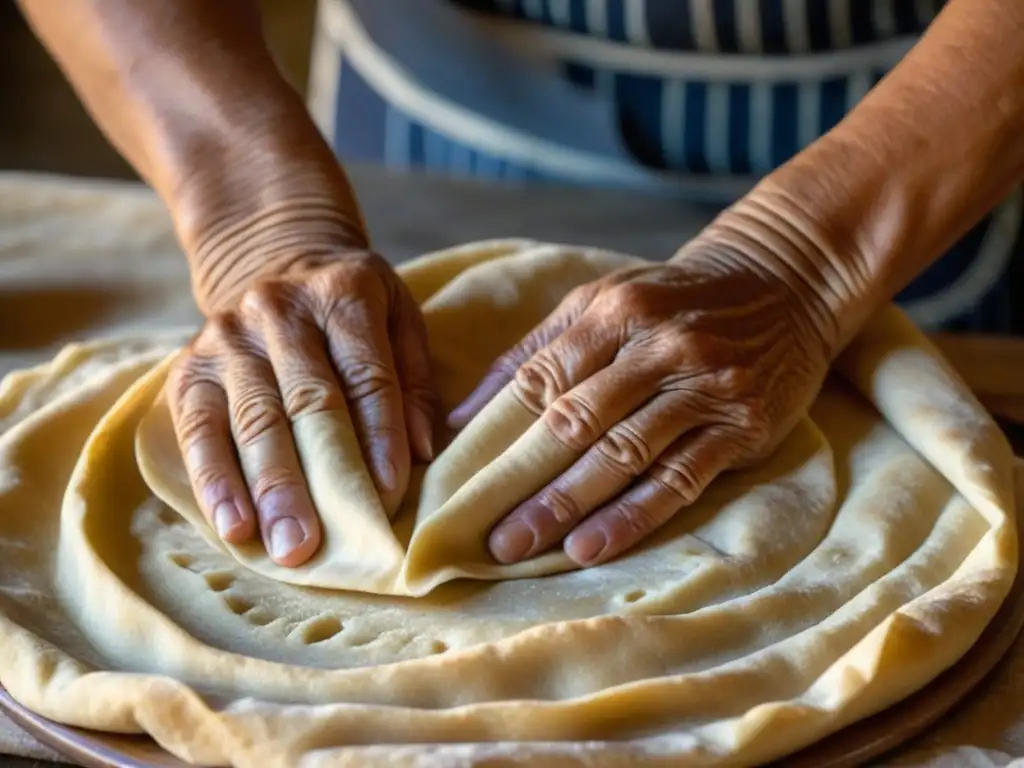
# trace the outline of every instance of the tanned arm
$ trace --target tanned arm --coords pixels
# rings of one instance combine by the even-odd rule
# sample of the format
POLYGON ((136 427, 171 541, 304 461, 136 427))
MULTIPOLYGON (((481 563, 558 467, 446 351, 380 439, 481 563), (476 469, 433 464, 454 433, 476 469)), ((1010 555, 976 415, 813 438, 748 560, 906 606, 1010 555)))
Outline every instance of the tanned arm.
POLYGON ((57 61, 99 127, 168 205, 179 237, 189 257, 197 300, 204 311, 215 311, 243 289, 247 278, 271 270, 281 272, 297 257, 296 246, 303 242, 303 259, 317 256, 308 251, 347 251, 367 248, 367 234, 348 180, 307 113, 301 99, 280 74, 264 42, 257 5, 251 0, 18 0, 31 26, 57 61))
POLYGON ((742 253, 761 254, 760 243, 769 242, 775 255, 766 266, 784 277, 835 326, 836 351, 844 345, 871 313, 901 290, 1024 180, 1024 4, 1015 0, 951 0, 911 52, 835 129, 768 177, 706 232, 727 241, 742 253))

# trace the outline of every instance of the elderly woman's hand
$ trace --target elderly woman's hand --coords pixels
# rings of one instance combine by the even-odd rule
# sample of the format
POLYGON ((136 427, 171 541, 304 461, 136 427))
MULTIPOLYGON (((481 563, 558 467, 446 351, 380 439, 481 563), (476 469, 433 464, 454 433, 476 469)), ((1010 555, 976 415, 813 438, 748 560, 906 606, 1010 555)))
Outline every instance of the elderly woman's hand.
MULTIPOLYGON (((580 456, 572 467, 506 517, 491 533, 490 546, 495 558, 507 564, 531 557, 562 543, 569 557, 584 566, 602 563, 633 546, 693 502, 716 476, 728 469, 760 460, 775 448, 807 410, 823 382, 837 338, 826 306, 790 268, 771 269, 756 240, 721 227, 708 231, 667 264, 625 269, 573 291, 547 320, 498 361, 473 394, 449 416, 450 425, 460 428, 511 380, 520 402, 541 416, 553 436, 580 456)), ((786 263, 772 255, 774 266, 786 263)))
POLYGON ((287 269, 248 282, 244 291, 208 315, 208 322, 173 368, 166 389, 185 464, 200 508, 223 540, 238 544, 260 534, 272 559, 280 565, 297 566, 310 558, 320 543, 320 527, 292 436, 292 426, 310 414, 347 408, 357 429, 371 471, 389 509, 406 490, 412 453, 425 462, 432 457, 432 396, 425 329, 418 306, 388 264, 374 253, 359 253, 295 262, 287 269))

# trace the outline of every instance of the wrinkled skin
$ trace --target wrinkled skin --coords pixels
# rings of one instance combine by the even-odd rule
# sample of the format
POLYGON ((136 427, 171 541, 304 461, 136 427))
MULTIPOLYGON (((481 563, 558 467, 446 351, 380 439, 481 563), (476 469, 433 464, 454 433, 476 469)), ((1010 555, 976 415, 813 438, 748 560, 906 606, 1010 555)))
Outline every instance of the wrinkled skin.
POLYGON ((310 414, 348 408, 377 486, 390 510, 407 487, 411 459, 431 459, 434 410, 425 327, 418 307, 388 264, 375 254, 361 254, 290 270, 286 275, 264 277, 250 284, 241 298, 214 314, 173 367, 166 389, 185 465, 201 509, 223 540, 238 544, 260 535, 275 563, 297 567, 313 555, 321 542, 321 528, 298 460, 291 425, 310 414))
MULTIPOLYGON (((501 563, 517 562, 559 545, 581 566, 599 564, 631 548, 685 508, 723 471, 762 460, 778 445, 810 405, 827 373, 830 345, 797 290, 746 261, 705 254, 699 249, 669 263, 622 270, 572 291, 550 317, 497 361, 472 395, 448 417, 449 427, 462 428, 509 381, 523 404, 541 417, 553 436, 579 455, 577 463, 494 527, 490 550, 501 563)), ((295 450, 290 426, 308 414, 349 407, 377 485, 390 509, 406 489, 411 461, 432 459, 433 394, 423 320, 406 289, 385 261, 370 253, 300 269, 253 282, 239 299, 213 315, 174 368, 167 389, 182 453, 200 506, 224 541, 240 543, 260 534, 274 562, 294 567, 310 559, 320 544, 320 527, 295 450)))
MULTIPOLYGON (((518 384, 522 400, 538 410, 576 384, 581 392, 545 416, 574 445, 611 453, 631 445, 629 461, 597 459, 619 469, 620 482, 595 474, 582 493, 585 459, 554 486, 562 523, 539 531, 534 550, 552 542, 588 511, 600 506, 567 541, 571 555, 596 563, 678 509, 721 468, 753 460, 779 441, 820 382, 825 359, 849 340, 870 314, 898 293, 1024 180, 1024 69, 1020 41, 1024 4, 1003 0, 949 1, 913 49, 833 128, 769 174, 734 205, 728 226, 711 227, 750 259, 721 259, 712 235, 673 267, 655 268, 629 281, 619 276, 577 292, 554 320, 502 363, 505 377, 547 343, 560 345, 558 330, 576 317, 580 326, 565 333, 578 339, 562 368, 542 361, 524 371, 518 384), (595 561, 582 558, 587 532, 616 536, 595 561), (608 505, 638 472, 644 479, 608 505), (625 392, 628 375, 645 394, 625 392)), ((379 486, 401 489, 410 451, 426 457, 424 358, 411 349, 418 317, 384 263, 367 256, 342 266, 335 252, 369 247, 353 189, 297 93, 282 77, 265 41, 256 3, 194 0, 20 0, 19 6, 108 138, 167 204, 190 266, 197 302, 210 321, 175 373, 169 392, 198 498, 229 541, 245 539, 287 517, 280 539, 299 543, 277 561, 294 565, 310 556, 318 536, 289 442, 286 420, 344 396, 354 403, 379 486), (314 253, 332 261, 300 271, 280 267, 314 253), (253 297, 237 304, 220 299, 245 287, 253 297), (214 513, 222 502, 237 505, 233 512, 214 513), (239 459, 230 437, 240 437, 239 459)), ((506 560, 516 536, 506 525, 495 531, 495 547, 506 560)), ((548 525, 522 509, 512 519, 531 525, 548 525)), ((486 390, 454 419, 462 422, 486 397, 486 390)))
POLYGON ((573 291, 551 316, 497 362, 475 392, 449 418, 453 426, 462 426, 511 380, 520 402, 542 417, 552 436, 580 456, 573 466, 513 512, 492 531, 489 544, 496 559, 508 563, 531 557, 563 542, 569 557, 584 566, 599 564, 631 548, 685 508, 723 471, 762 460, 780 443, 811 404, 828 370, 827 345, 795 292, 781 280, 760 276, 756 270, 695 254, 669 264, 623 270, 573 291))

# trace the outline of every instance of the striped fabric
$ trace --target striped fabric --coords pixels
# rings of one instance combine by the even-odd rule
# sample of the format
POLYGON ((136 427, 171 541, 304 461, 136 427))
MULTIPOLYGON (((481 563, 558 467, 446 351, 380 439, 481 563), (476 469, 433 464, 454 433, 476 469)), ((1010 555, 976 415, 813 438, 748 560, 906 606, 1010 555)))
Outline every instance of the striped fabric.
POLYGON ((617 104, 624 139, 639 161, 654 168, 703 174, 763 174, 775 168, 835 125, 851 105, 861 98, 885 73, 868 70, 848 76, 809 82, 756 83, 736 82, 712 83, 673 78, 669 79, 609 71, 571 63, 566 73, 581 86, 600 89, 617 104))
POLYGON ((944 0, 650 0, 638 2, 634 0, 451 0, 470 10, 498 14, 574 33, 642 47, 733 54, 795 54, 830 51, 889 40, 899 36, 918 36, 941 9, 944 0))
POLYGON ((342 66, 337 69, 338 87, 335 109, 337 115, 359 114, 361 119, 350 124, 339 119, 334 123, 337 127, 331 136, 335 150, 344 159, 385 165, 400 169, 420 168, 442 171, 449 176, 519 182, 558 181, 557 177, 544 173, 537 167, 517 162, 452 139, 440 131, 434 130, 380 97, 353 66, 342 66))
MULTIPOLYGON (((729 204, 757 180, 834 126, 902 57, 942 7, 940 0, 321 0, 312 74, 311 110, 341 158, 454 176, 524 183, 550 182, 618 187, 729 204)), ((898 298, 915 320, 926 326, 1004 333, 1019 326, 1010 299, 1012 257, 1024 251, 1024 206, 1019 192, 1005 202, 898 298)))

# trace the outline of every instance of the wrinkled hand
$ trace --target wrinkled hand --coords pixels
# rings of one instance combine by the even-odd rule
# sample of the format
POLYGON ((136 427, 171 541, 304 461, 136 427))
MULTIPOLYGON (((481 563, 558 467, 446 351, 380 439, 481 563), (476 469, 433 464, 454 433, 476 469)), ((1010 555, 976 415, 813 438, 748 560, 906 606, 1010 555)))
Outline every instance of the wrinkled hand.
POLYGON ((348 408, 375 481, 388 507, 405 492, 413 453, 423 462, 432 458, 432 396, 425 328, 419 310, 406 288, 383 259, 373 254, 362 253, 289 269, 286 273, 253 281, 239 300, 209 316, 208 322, 174 366, 166 388, 180 446, 195 495, 204 514, 224 541, 239 545, 259 533, 271 557, 279 565, 296 566, 308 560, 320 546, 320 527, 292 437, 292 426, 308 415, 348 408))
POLYGON ((554 313, 496 363, 472 395, 449 416, 450 426, 462 427, 511 380, 519 401, 541 417, 552 436, 580 456, 573 466, 500 522, 489 536, 492 554, 504 564, 531 557, 562 543, 568 555, 584 567, 603 562, 633 546, 690 504, 722 471, 761 460, 779 444, 811 404, 827 373, 830 343, 797 288, 727 252, 694 248, 667 264, 625 269, 573 291, 554 313))

